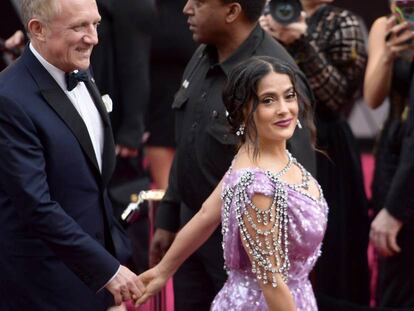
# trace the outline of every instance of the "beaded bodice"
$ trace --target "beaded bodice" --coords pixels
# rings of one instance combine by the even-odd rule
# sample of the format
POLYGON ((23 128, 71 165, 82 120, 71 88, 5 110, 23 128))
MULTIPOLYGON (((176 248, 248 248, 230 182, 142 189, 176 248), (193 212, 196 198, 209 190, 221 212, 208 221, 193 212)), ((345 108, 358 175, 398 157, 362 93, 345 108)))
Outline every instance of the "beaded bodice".
POLYGON ((222 215, 223 248, 226 268, 230 275, 228 282, 235 278, 246 281, 244 285, 252 289, 259 290, 258 281, 265 283, 269 282, 276 287, 275 274, 280 273, 292 292, 297 304, 298 310, 317 310, 309 307, 316 306, 312 290, 308 278, 309 273, 313 267, 319 255, 327 220, 327 206, 319 186, 320 198, 315 198, 306 193, 307 185, 312 177, 297 162, 293 161, 303 172, 302 184, 290 185, 280 179, 280 174, 276 174, 257 168, 248 168, 237 170, 231 169, 225 174, 222 193, 223 202, 222 215), (268 209, 259 209, 252 203, 252 199, 255 194, 261 194, 272 198, 272 202, 268 209), (242 243, 242 239, 253 259, 251 263, 242 243), (301 305, 308 306, 302 309, 301 305), (311 299, 311 303, 305 301, 311 299))

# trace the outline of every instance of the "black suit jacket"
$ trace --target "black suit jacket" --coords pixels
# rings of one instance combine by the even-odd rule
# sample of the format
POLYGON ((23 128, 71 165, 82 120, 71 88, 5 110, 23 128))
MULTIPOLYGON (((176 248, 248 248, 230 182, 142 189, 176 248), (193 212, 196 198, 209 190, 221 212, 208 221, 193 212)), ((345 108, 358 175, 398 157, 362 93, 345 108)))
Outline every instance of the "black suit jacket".
POLYGON ((409 223, 414 226, 414 196, 412 195, 414 191, 414 80, 412 75, 409 92, 409 97, 408 101, 409 113, 406 126, 405 134, 402 141, 401 147, 401 151, 398 165, 390 186, 389 191, 385 200, 385 208, 393 215, 405 223, 409 223))
MULTIPOLYGON (((168 187, 165 195, 157 210, 156 226, 170 231, 177 231, 181 224, 181 216, 180 202, 184 203, 195 214, 218 184, 229 167, 236 152, 239 139, 235 134, 229 132, 229 126, 224 105, 222 99, 222 94, 229 72, 240 62, 254 56, 272 56, 289 64, 294 68, 298 85, 306 98, 313 102, 313 95, 307 80, 292 58, 282 46, 268 35, 257 25, 250 35, 227 60, 216 66, 210 66, 215 62, 214 55, 214 47, 201 45, 190 60, 184 72, 182 81, 187 81, 187 85, 182 84, 175 96, 172 106, 174 111, 177 148, 170 174, 168 187)), ((296 131, 288 143, 289 150, 307 170, 314 174, 316 169, 315 153, 310 143, 309 131, 305 128, 296 131)))
POLYGON ((86 84, 103 121, 105 142, 102 159, 102 174, 98 167, 93 148, 86 126, 71 102, 56 82, 27 47, 21 58, 0 74, 0 153, 2 157, 0 168, 0 291, 2 310, 106 310, 105 290, 95 295, 117 271, 120 262, 114 257, 126 251, 118 246, 122 235, 113 220, 112 211, 106 188, 114 167, 115 157, 111 126, 97 88, 90 79, 86 84))
POLYGON ((116 143, 130 147, 139 147, 144 128, 144 117, 149 98, 149 32, 153 15, 151 0, 128 0, 124 1, 104 0, 97 0, 98 8, 102 18, 98 31, 99 43, 94 49, 92 56, 92 68, 97 85, 103 94, 107 93, 113 98, 114 106, 111 117, 116 143))

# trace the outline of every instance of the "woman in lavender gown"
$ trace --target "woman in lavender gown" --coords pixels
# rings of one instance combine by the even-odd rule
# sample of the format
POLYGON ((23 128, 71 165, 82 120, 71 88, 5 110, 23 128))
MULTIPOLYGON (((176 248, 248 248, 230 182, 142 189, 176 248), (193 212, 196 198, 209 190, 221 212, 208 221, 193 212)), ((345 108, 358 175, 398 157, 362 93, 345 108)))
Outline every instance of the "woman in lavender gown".
POLYGON ((256 57, 243 62, 231 72, 223 97, 229 116, 229 122, 241 140, 240 148, 231 166, 220 183, 195 216, 178 234, 172 246, 158 265, 139 276, 147 287, 146 293, 136 303, 142 303, 161 289, 183 261, 203 243, 221 222, 225 263, 229 278, 213 302, 211 310, 289 310, 312 311, 317 309, 309 278, 309 274, 319 254, 327 219, 327 206, 319 186, 313 177, 287 152, 286 142, 300 126, 298 115, 311 127, 309 105, 303 101, 297 90, 293 71, 286 65, 271 57, 256 57))

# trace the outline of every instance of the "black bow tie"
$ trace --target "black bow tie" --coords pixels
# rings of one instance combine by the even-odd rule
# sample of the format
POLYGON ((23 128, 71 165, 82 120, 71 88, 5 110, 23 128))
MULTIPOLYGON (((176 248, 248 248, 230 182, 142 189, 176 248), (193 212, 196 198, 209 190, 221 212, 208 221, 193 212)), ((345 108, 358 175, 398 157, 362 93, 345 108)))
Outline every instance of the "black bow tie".
POLYGON ((77 86, 78 82, 82 82, 81 81, 85 82, 89 80, 89 78, 87 72, 83 71, 76 71, 78 72, 65 73, 65 78, 67 86, 67 90, 70 91, 71 91, 77 86))

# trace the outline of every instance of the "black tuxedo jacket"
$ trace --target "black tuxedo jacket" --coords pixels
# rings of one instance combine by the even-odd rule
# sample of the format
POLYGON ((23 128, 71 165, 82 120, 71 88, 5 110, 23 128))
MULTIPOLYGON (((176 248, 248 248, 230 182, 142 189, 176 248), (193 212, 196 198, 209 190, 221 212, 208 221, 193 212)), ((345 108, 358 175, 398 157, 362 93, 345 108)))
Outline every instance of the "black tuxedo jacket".
POLYGON ((400 157, 396 171, 393 177, 386 197, 384 206, 391 214, 412 227, 414 226, 414 197, 412 193, 414 190, 414 78, 411 76, 408 105, 409 111, 405 132, 402 142, 400 157))
POLYGON ((93 72, 97 85, 103 94, 108 93, 112 98, 114 102, 113 112, 111 114, 111 118, 116 144, 137 148, 140 145, 144 128, 144 118, 149 98, 149 30, 151 29, 153 8, 150 0, 129 0, 125 1, 105 0, 96 0, 102 19, 98 29, 99 43, 94 49, 91 60, 93 72))
POLYGON ((123 237, 113 220, 111 205, 107 195, 106 186, 114 168, 115 158, 111 126, 98 90, 90 78, 86 84, 103 121, 104 127, 104 142, 102 174, 98 167, 91 140, 84 122, 66 95, 27 47, 22 57, 0 74, 0 246, 0 293, 2 310, 106 310, 105 296, 109 296, 105 289, 96 294, 117 271, 120 262, 114 257, 122 255, 127 256, 127 249, 121 248, 120 243, 123 237))

